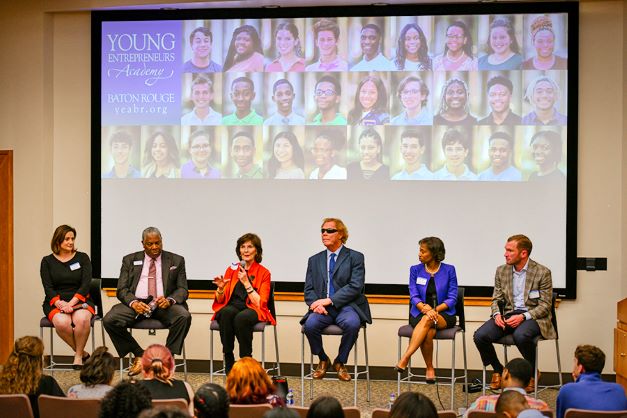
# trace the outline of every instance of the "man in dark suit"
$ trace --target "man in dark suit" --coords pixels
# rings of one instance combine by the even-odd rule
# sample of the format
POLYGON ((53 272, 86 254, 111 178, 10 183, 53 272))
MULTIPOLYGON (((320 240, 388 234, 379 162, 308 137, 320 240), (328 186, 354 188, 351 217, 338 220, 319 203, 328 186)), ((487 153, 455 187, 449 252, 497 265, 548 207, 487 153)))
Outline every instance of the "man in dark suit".
POLYGON ((143 231, 142 236, 143 251, 130 254, 123 258, 117 289, 117 297, 122 303, 113 306, 104 318, 103 324, 121 358, 132 352, 137 358, 129 371, 130 376, 138 374, 141 370, 140 360, 143 350, 127 329, 135 323, 149 316, 164 323, 169 329, 166 345, 173 354, 181 354, 184 340, 191 325, 191 317, 186 304, 188 292, 184 257, 162 250, 162 240, 160 230, 151 226, 143 231))
MULTIPOLYGON (((497 267, 491 309, 491 318, 474 333, 474 341, 479 351, 484 365, 491 365, 494 371, 490 385, 492 389, 500 389, 503 366, 498 359, 493 343, 507 334, 512 334, 517 347, 525 359, 534 366, 536 361, 534 339, 539 335, 547 339, 556 339, 556 333, 551 321, 552 287, 551 270, 528 258, 533 248, 529 238, 523 235, 515 235, 507 239, 504 256, 507 264, 497 267)), ((527 392, 533 391, 535 381, 533 377, 526 388, 527 392)))
POLYGON ((341 219, 325 218, 321 228, 322 242, 327 249, 309 258, 305 280, 304 297, 309 310, 300 322, 304 325, 304 332, 309 341, 311 352, 319 357, 319 363, 313 374, 313 378, 322 379, 331 365, 330 360, 323 348, 321 331, 328 326, 336 323, 343 331, 338 354, 333 364, 340 380, 350 381, 351 377, 345 366, 350 352, 358 337, 360 327, 364 323, 372 323, 369 305, 364 293, 365 270, 363 254, 344 246, 348 237, 348 231, 341 219))

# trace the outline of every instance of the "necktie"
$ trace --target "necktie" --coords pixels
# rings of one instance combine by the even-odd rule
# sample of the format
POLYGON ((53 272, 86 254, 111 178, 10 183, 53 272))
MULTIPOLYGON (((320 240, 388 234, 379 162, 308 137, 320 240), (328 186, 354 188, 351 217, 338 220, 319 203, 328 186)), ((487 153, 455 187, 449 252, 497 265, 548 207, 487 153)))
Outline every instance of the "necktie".
POLYGON ((149 267, 148 278, 148 296, 153 296, 154 299, 158 298, 157 297, 156 274, 156 266, 155 259, 151 258, 149 267))
POLYGON ((337 254, 333 253, 330 255, 329 268, 329 275, 328 273, 329 282, 328 289, 329 297, 332 297, 334 294, 334 288, 332 280, 333 273, 336 262, 335 258, 337 254))

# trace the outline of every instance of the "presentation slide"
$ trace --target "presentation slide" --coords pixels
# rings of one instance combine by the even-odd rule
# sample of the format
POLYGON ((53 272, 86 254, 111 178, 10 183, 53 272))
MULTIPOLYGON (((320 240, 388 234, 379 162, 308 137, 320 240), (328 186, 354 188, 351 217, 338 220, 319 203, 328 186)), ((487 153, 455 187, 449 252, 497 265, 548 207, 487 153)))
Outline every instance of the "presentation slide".
POLYGON ((101 21, 100 78, 100 256, 102 277, 117 278, 123 254, 141 249, 141 230, 150 225, 162 230, 164 248, 186 257, 188 279, 210 280, 235 261, 236 238, 249 231, 260 235, 263 246, 263 262, 277 282, 303 283, 308 257, 323 249, 319 228, 324 217, 342 217, 349 230, 348 246, 365 253, 367 284, 406 285, 411 264, 417 264, 418 241, 425 236, 438 236, 446 243, 446 262, 456 266, 460 286, 493 286, 495 267, 503 262, 504 245, 509 235, 524 233, 535 244, 531 257, 552 269, 554 288, 566 287, 566 205, 568 102, 568 13, 541 14, 270 18, 266 19, 108 20, 101 21))

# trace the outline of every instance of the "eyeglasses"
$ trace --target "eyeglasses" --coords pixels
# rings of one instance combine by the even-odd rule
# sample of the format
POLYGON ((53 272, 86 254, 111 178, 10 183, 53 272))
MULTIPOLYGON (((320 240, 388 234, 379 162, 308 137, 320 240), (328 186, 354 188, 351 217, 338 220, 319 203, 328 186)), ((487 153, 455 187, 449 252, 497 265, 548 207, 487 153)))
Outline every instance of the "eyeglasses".
POLYGON ((336 94, 336 93, 334 90, 330 89, 326 90, 315 90, 315 96, 332 96, 336 94))
POLYGON ((321 234, 327 233, 328 234, 332 234, 337 232, 338 230, 336 229, 326 228, 321 228, 321 234))
POLYGON ((417 95, 421 93, 421 91, 417 89, 408 89, 410 90, 405 90, 401 91, 400 95, 402 96, 417 95))

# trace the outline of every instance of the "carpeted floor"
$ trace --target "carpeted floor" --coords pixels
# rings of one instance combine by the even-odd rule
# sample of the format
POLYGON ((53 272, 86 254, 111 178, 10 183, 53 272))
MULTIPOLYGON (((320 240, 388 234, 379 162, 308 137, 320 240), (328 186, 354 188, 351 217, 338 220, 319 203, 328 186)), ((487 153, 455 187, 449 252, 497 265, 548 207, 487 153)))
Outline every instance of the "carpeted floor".
MULTIPOLYGON (((366 402, 367 386, 365 381, 360 380, 358 384, 357 395, 358 400, 357 405, 361 411, 363 418, 369 418, 372 410, 376 408, 387 408, 391 393, 397 393, 397 381, 378 381, 371 380, 371 395, 370 402, 366 402)), ((314 381, 314 398, 323 395, 329 395, 338 398, 343 406, 352 406, 354 397, 354 382, 340 382, 336 380, 314 381)), ((450 409, 450 386, 441 384, 435 385, 413 384, 410 388, 405 384, 401 386, 401 391, 418 391, 428 396, 435 403, 439 410, 445 410, 450 409)), ((72 385, 79 383, 79 371, 56 371, 54 376, 65 391, 72 385)), ((201 385, 209 381, 209 375, 202 373, 190 373, 187 380, 195 390, 201 385)), ((294 390, 296 404, 301 405, 301 387, 300 378, 288 376, 289 388, 294 390)), ((539 398, 546 402, 554 410, 557 390, 549 389, 539 393, 539 398)), ((455 410, 466 406, 461 384, 457 384, 455 392, 456 401, 455 410)), ((303 404, 308 405, 312 402, 308 397, 309 381, 305 381, 305 388, 306 396, 303 404)), ((215 383, 224 384, 224 378, 217 375, 214 379, 215 383)), ((468 396, 470 403, 482 393, 473 393, 468 396)), ((119 380, 119 374, 116 374, 114 384, 119 380)), ((177 373, 177 378, 183 378, 183 374, 177 373)))

